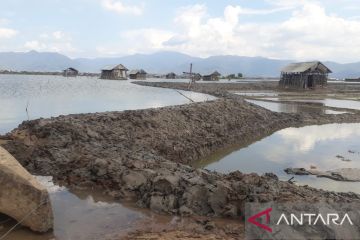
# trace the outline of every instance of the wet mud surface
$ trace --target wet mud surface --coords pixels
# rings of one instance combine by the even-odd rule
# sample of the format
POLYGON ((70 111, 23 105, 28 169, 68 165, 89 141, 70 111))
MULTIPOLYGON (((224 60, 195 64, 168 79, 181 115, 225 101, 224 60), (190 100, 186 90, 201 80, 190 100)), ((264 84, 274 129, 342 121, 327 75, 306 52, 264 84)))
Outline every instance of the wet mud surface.
MULTIPOLYGON (((35 120, 25 122, 6 136, 2 136, 4 148, 14 155, 25 168, 35 175, 50 175, 69 186, 78 187, 102 187, 106 193, 117 198, 131 200, 141 207, 149 208, 156 212, 173 215, 190 216, 223 217, 241 220, 244 216, 244 202, 263 202, 276 201, 280 202, 295 201, 310 202, 327 201, 356 202, 360 201, 360 196, 353 193, 334 193, 308 187, 300 187, 285 181, 279 181, 275 175, 270 173, 260 176, 256 174, 244 174, 238 171, 226 174, 196 169, 187 164, 209 155, 218 150, 234 144, 239 144, 260 138, 287 127, 297 127, 314 124, 360 122, 360 114, 337 114, 332 115, 313 113, 302 113, 296 114, 276 113, 246 102, 241 96, 236 96, 227 91, 242 89, 273 89, 277 86, 273 82, 252 84, 199 84, 192 90, 211 94, 223 98, 215 101, 154 109, 61 116, 56 118, 35 120)), ((183 89, 188 84, 146 83, 145 85, 183 89)), ((144 234, 158 234, 145 231, 141 233, 134 233, 134 237, 144 234)), ((169 230, 167 234, 186 234, 187 231, 179 233, 169 230)), ((235 234, 225 233, 228 237, 241 236, 235 234)))

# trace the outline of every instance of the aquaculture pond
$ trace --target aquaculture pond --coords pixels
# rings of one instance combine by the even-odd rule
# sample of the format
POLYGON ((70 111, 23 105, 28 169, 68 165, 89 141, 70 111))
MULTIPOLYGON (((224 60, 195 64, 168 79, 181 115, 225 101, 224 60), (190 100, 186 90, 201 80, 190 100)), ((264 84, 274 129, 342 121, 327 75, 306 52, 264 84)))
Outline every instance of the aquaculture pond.
POLYGON ((246 101, 262 107, 274 112, 295 113, 307 113, 328 114, 341 114, 348 113, 345 111, 341 111, 326 109, 324 104, 320 103, 316 103, 309 105, 304 104, 297 102, 282 102, 266 101, 250 99, 246 99, 246 101))
POLYGON ((159 88, 146 87, 132 84, 130 80, 126 81, 102 80, 92 77, 86 77, 66 78, 58 76, 10 75, 0 75, 0 134, 3 134, 18 126, 22 121, 30 119, 45 118, 69 114, 128 110, 150 108, 184 104, 190 103, 189 98, 196 102, 216 99, 209 95, 198 93, 159 88), (186 96, 181 95, 180 92, 186 96))
MULTIPOLYGON (((136 229, 143 229, 144 224, 148 226, 166 224, 170 224, 174 217, 157 215, 148 210, 136 208, 131 204, 125 204, 115 201, 113 198, 105 196, 95 190, 80 190, 74 191, 54 184, 51 177, 36 177, 40 182, 46 186, 49 192, 54 216, 54 231, 46 234, 37 234, 24 227, 18 226, 4 239, 19 240, 47 240, 51 239, 64 240, 77 239, 75 240, 119 239, 125 234, 136 229)), ((16 221, 10 219, 4 215, 0 215, 0 238, 16 224, 16 221)))
POLYGON ((195 163, 194 166, 224 173, 238 170, 245 173, 254 173, 263 174, 269 172, 275 173, 282 180, 289 180, 292 176, 298 185, 307 185, 328 190, 342 192, 352 191, 360 194, 360 182, 342 182, 324 178, 320 178, 313 176, 293 176, 285 173, 283 169, 290 168, 299 168, 314 169, 326 171, 344 168, 360 168, 360 124, 334 124, 310 126, 299 128, 289 128, 278 131, 267 137, 246 146, 240 146, 217 153, 210 157, 195 163))

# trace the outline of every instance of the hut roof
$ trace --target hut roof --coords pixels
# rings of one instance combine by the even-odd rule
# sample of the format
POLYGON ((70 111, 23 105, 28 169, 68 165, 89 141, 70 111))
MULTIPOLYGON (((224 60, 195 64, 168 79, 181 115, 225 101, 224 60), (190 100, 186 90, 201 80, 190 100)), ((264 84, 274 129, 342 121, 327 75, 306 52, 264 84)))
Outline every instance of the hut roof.
POLYGON ((116 70, 123 70, 128 71, 128 69, 124 66, 121 64, 117 64, 119 65, 110 65, 106 66, 103 68, 101 69, 104 70, 109 70, 107 71, 116 70))
POLYGON ((286 73, 303 73, 303 72, 319 70, 325 73, 331 73, 332 71, 319 61, 311 61, 313 62, 308 62, 292 63, 288 65, 281 70, 281 72, 286 73))
POLYGON ((213 72, 211 75, 217 76, 221 76, 221 74, 217 71, 213 72))
POLYGON ((146 71, 145 71, 142 69, 135 69, 137 70, 132 70, 128 73, 132 75, 133 74, 147 74, 146 71))
POLYGON ((65 71, 70 71, 68 70, 73 71, 74 71, 78 72, 79 71, 74 68, 70 67, 64 70, 65 71))

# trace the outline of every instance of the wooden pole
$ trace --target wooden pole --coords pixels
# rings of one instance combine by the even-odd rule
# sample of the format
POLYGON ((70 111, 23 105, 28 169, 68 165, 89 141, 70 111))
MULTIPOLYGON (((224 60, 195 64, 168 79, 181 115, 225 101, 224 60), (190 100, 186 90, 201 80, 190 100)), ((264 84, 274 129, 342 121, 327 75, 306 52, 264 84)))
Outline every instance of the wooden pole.
POLYGON ((193 64, 191 62, 190 64, 190 73, 189 71, 190 75, 190 79, 188 87, 188 89, 190 89, 192 84, 194 81, 194 79, 192 71, 193 64))

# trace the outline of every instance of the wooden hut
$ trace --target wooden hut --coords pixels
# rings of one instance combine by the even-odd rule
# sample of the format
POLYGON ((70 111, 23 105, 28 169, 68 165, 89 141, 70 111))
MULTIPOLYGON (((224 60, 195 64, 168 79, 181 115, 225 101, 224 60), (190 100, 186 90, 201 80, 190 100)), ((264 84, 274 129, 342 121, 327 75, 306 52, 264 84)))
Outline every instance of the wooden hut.
POLYGON ((107 66, 102 69, 101 74, 101 79, 118 80, 127 80, 127 73, 128 69, 121 64, 117 65, 109 66, 107 66))
POLYGON ((204 81, 218 81, 221 76, 221 74, 217 71, 213 72, 212 74, 208 75, 204 75, 203 78, 204 81))
POLYGON ((63 71, 63 76, 66 77, 74 77, 78 76, 79 72, 79 71, 74 68, 70 68, 72 67, 68 68, 64 70, 63 71))
POLYGON ((308 88, 312 89, 320 86, 322 87, 326 85, 328 80, 328 75, 332 71, 319 61, 312 61, 314 62, 309 62, 293 63, 287 66, 281 70, 281 75, 279 85, 283 87, 289 88, 308 89, 308 88))
POLYGON ((176 74, 172 72, 170 73, 169 73, 166 75, 166 79, 175 79, 176 78, 176 74))
POLYGON ((147 75, 146 71, 142 70, 144 69, 140 69, 138 70, 134 70, 130 71, 129 76, 130 79, 145 80, 147 75))

